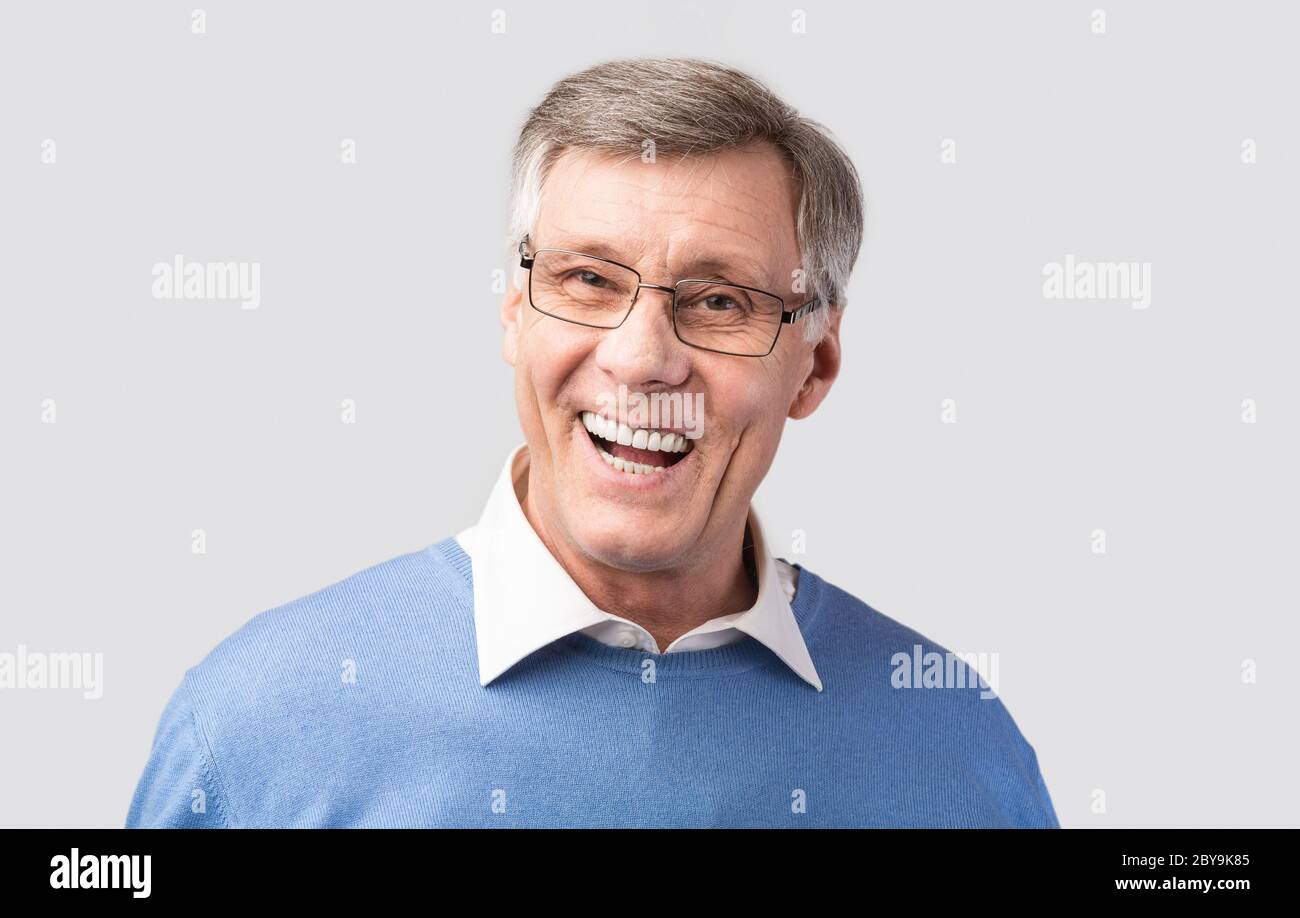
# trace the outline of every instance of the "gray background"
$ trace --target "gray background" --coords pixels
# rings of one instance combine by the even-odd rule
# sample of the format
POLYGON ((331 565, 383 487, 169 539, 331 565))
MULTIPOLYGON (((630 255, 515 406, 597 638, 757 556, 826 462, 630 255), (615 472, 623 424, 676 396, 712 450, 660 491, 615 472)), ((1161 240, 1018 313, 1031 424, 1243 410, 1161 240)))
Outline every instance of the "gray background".
POLYGON ((0 826, 121 826, 162 708, 184 671, 251 616, 473 523, 510 447, 521 439, 500 342, 492 271, 510 267, 504 247, 508 150, 526 111, 556 78, 607 57, 701 55, 746 68, 835 132, 856 161, 870 195, 867 237, 843 326, 844 373, 815 417, 790 426, 758 501, 777 550, 953 650, 999 653, 1000 695, 1036 750, 1063 826, 1297 825, 1296 726, 1297 379, 1297 12, 1280 3, 806 3, 807 34, 791 33, 791 3, 509 3, 504 35, 490 31, 493 3, 21 3, 0 6, 0 498, 0 648, 104 653, 105 697, 86 702, 77 691, 0 690, 0 826), (196 260, 255 260, 262 265, 262 307, 154 300, 150 267, 179 253, 196 260), (1065 256, 1152 264, 1152 305, 1043 299, 1041 269, 1065 256), (189 10, 207 10, 207 34, 191 35, 189 10), (357 140, 358 164, 340 164, 341 139, 357 140), (942 399, 958 401, 958 424, 939 423, 942 399), (39 422, 43 398, 57 399, 58 424, 39 422), (208 554, 190 554, 193 528, 208 531, 208 554), (358 423, 339 423, 342 399, 357 400, 358 423), (1241 684, 1242 660, 1257 661, 1258 685, 1241 684), (1241 423, 1244 398, 1258 400, 1258 424, 1241 423), (1107 34, 1091 33, 1092 8, 1107 10, 1107 34), (1258 142, 1258 164, 1241 164, 1243 139, 1258 142), (957 141, 958 163, 939 162, 944 138, 957 141), (1090 552, 1095 528, 1107 530, 1108 554, 1090 552), (57 164, 40 162, 44 139, 57 141, 57 164), (807 532, 807 554, 789 550, 794 529, 807 532))

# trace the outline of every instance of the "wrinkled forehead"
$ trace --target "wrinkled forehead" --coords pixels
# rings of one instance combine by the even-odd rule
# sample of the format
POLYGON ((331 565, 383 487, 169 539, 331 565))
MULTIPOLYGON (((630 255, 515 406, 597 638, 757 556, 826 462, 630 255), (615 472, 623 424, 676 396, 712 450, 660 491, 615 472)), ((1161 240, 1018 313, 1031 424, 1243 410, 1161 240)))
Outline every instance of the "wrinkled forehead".
POLYGON ((639 156, 588 150, 565 150, 554 162, 543 185, 532 242, 535 247, 567 248, 599 255, 631 265, 649 276, 695 276, 705 269, 738 282, 784 289, 799 258, 796 232, 798 185, 785 158, 773 146, 762 144, 705 154, 656 156, 650 162, 639 156))

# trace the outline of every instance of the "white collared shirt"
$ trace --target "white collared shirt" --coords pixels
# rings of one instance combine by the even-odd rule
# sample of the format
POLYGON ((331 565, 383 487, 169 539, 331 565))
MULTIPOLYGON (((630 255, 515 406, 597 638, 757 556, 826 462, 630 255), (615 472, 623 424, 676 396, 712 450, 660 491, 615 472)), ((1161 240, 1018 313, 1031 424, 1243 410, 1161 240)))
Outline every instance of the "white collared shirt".
MULTIPOLYGON (((660 653, 654 637, 639 624, 596 608, 550 552, 527 520, 520 504, 520 493, 527 474, 529 458, 526 442, 510 452, 478 523, 460 532, 455 538, 472 560, 475 625, 481 683, 484 687, 526 656, 576 630, 606 644, 660 653)), ((759 585, 756 604, 743 612, 713 618, 674 640, 664 653, 714 648, 749 637, 759 640, 806 682, 823 690, 790 604, 797 588, 797 572, 791 565, 770 555, 755 508, 750 504, 748 522, 759 585)))

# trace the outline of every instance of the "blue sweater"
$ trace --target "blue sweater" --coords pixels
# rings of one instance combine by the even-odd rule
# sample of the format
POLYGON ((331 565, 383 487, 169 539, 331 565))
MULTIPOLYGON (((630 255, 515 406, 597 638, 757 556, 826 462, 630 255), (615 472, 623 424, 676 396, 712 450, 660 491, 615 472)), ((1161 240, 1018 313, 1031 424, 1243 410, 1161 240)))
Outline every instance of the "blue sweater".
POLYGON ((893 654, 945 650, 801 567, 793 609, 825 689, 819 694, 753 637, 718 648, 660 655, 608 645, 576 632, 530 655, 487 687, 479 685, 474 633, 471 561, 450 537, 424 549, 387 560, 317 592, 254 617, 186 673, 165 709, 127 817, 126 826, 207 827, 617 827, 1060 827, 1032 750, 997 697, 983 698, 980 688, 894 688, 893 654))

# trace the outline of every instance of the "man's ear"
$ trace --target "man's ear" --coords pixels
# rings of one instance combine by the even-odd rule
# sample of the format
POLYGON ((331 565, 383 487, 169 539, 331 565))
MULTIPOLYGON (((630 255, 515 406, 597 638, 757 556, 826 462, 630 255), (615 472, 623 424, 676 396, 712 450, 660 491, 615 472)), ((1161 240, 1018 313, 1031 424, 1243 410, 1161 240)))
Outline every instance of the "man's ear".
POLYGON ((839 371, 841 363, 841 352, 839 332, 842 313, 840 309, 832 309, 830 325, 819 343, 814 346, 811 356, 811 366, 790 407, 789 418, 798 420, 808 416, 816 409, 827 394, 839 371))
POLYGON ((521 320, 520 311, 523 301, 523 293, 512 281, 508 286, 500 305, 500 318, 503 328, 502 356, 510 366, 514 367, 518 350, 520 329, 519 324, 521 320))

